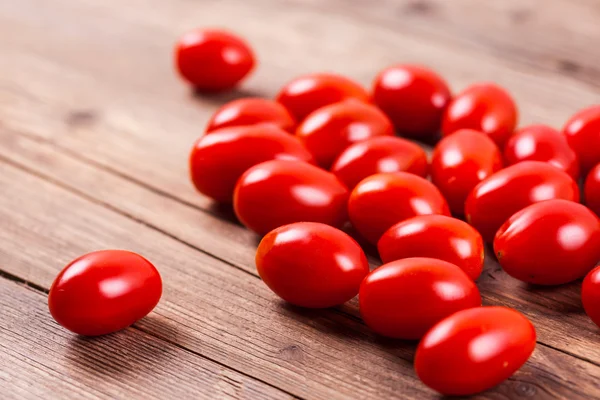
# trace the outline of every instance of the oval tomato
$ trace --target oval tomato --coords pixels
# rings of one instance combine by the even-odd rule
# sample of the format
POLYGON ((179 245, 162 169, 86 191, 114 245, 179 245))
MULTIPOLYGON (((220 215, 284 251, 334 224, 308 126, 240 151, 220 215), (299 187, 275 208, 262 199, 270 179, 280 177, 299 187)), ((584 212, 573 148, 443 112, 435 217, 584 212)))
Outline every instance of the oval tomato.
POLYGON ((234 196, 234 210, 239 220, 248 228, 260 234, 264 234, 278 227, 295 222, 319 222, 338 227, 342 226, 347 220, 347 213, 346 206, 348 198, 348 189, 332 174, 315 166, 300 161, 274 160, 259 164, 247 170, 239 180, 236 186, 234 196))
POLYGON ((379 136, 350 146, 340 154, 333 164, 331 171, 352 190, 362 179, 378 173, 407 172, 426 177, 428 170, 428 162, 426 153, 421 147, 407 140, 397 137, 379 136))
POLYGON ((162 292, 162 280, 156 268, 147 260, 138 254, 122 250, 104 250, 86 254, 69 263, 58 275, 51 286, 48 299, 49 310, 55 320, 65 328, 80 335, 93 336, 107 334, 126 328, 152 311, 160 299, 162 292))
POLYGON ((600 221, 595 214, 583 205, 567 200, 556 199, 533 204, 516 213, 506 221, 497 233, 494 242, 494 248, 501 266, 512 277, 528 283, 544 285, 555 285, 567 283, 582 277, 595 266, 600 259, 600 221))
POLYGON ((361 142, 373 137, 382 136, 392 136, 394 132, 391 123, 385 115, 376 107, 354 99, 343 101, 322 107, 309 114, 297 128, 296 135, 305 146, 313 155, 319 165, 325 168, 329 168, 338 155, 353 143, 361 142))
POLYGON ((480 131, 488 135, 501 149, 515 128, 518 116, 517 108, 513 99, 505 90, 493 83, 478 83, 467 88, 456 96, 448 106, 443 117, 442 132, 445 137, 460 129, 466 128, 480 131))
POLYGON ((249 168, 264 161, 275 159, 296 160, 314 163, 313 157, 296 138, 274 126, 266 124, 232 127, 220 129, 202 137, 195 142, 191 152, 189 162, 191 179, 194 185, 199 192, 220 202, 231 202, 235 185, 240 176, 249 168))
POLYGON ((384 336, 405 339, 420 339, 435 323, 460 310, 481 306, 481 300, 479 292, 473 281, 457 266, 441 260, 428 258, 407 258, 386 264, 374 270, 365 278, 360 287, 359 296, 360 313, 364 321, 372 330, 384 336))
POLYGON ((598 163, 600 163, 600 105, 595 105, 582 110, 578 112, 569 119, 563 129, 563 133, 565 134, 570 145, 577 154, 580 164, 582 173, 585 174, 598 163))
POLYGON ((449 136, 442 139, 434 149, 432 158, 431 171, 432 182, 436 185, 448 202, 452 213, 458 216, 462 216, 464 212, 465 202, 470 192, 477 184, 502 168, 502 159, 500 151, 493 141, 480 132, 469 129, 461 129, 449 136))
POLYGON ((588 273, 583 282, 581 292, 581 296, 584 309, 586 313, 595 324, 600 328, 600 265, 588 273))
POLYGON ((479 231, 485 241, 491 242, 500 226, 511 216, 518 211, 534 203, 552 199, 564 199, 579 202, 579 189, 575 181, 566 173, 544 162, 532 161, 524 161, 497 172, 477 185, 468 196, 465 207, 466 220, 479 231))
POLYGON ((504 307, 478 307, 460 311, 440 321, 425 335, 419 344, 415 357, 415 369, 418 376, 424 384, 444 395, 463 396, 471 395, 484 391, 497 385, 510 377, 527 361, 535 348, 536 340, 535 328, 527 318, 515 310, 504 307))
POLYGON ((596 215, 600 216, 600 164, 598 164, 590 171, 585 181, 584 190, 585 203, 587 206, 589 208, 596 213, 596 215))
POLYGON ((339 75, 326 73, 318 73, 314 74, 309 74, 298 77, 285 85, 276 97, 276 100, 286 107, 299 123, 309 114, 317 109, 346 99, 353 98, 365 102, 369 102, 369 95, 366 90, 357 83, 345 77, 339 75))
POLYGON ((206 132, 210 132, 219 129, 232 126, 252 125, 262 123, 270 123, 285 131, 292 132, 295 130, 296 124, 293 118, 286 108, 279 103, 268 99, 258 98, 242 98, 227 103, 217 110, 208 123, 206 132))
POLYGON ((482 272, 484 257, 484 243, 479 233, 464 221, 441 215, 425 215, 411 218, 396 224, 386 231, 379 241, 378 246, 379 255, 385 264, 395 260, 414 257, 426 257, 444 260, 460 267, 472 280, 476 280, 482 272))
POLYGON ((255 59, 253 52, 246 42, 234 34, 220 30, 202 29, 197 29, 183 35, 177 43, 175 51, 175 62, 180 75, 197 89, 208 91, 217 91, 229 89, 238 84, 254 67, 255 59))
POLYGON ((398 133, 403 136, 424 139, 428 139, 439 132, 444 111, 451 99, 451 94, 447 84, 437 73, 424 67, 412 65, 396 65, 383 70, 375 79, 373 87, 373 102, 385 112, 392 121, 398 133))
POLYGON ((361 181, 353 190, 348 201, 348 211, 350 219, 355 229, 366 239, 373 244, 377 244, 380 237, 394 224, 417 215, 441 214, 449 215, 448 205, 438 189, 430 182, 425 179, 413 174, 402 172, 373 175, 361 181))
POLYGON ((511 136, 506 145, 504 151, 504 157, 507 164, 512 165, 522 161, 544 161, 568 173, 573 179, 577 180, 579 175, 579 162, 576 154, 569 145, 564 135, 549 126, 543 125, 531 125, 519 129, 511 136))
POLYGON ((280 227, 268 233, 259 244, 256 255, 256 264, 259 275, 270 289, 283 299, 297 306, 313 308, 324 308, 331 307, 344 303, 357 295, 361 282, 369 272, 369 266, 363 250, 352 238, 342 231, 325 224, 308 222, 299 222, 280 227))

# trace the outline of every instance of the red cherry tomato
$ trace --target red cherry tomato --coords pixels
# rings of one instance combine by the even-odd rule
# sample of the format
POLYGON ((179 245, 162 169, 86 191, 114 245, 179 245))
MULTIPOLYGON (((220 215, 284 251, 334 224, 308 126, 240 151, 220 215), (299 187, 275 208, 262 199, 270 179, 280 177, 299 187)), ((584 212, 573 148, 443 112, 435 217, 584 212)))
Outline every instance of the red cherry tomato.
POLYGON ((231 202, 235 185, 240 176, 249 168, 264 161, 275 159, 298 160, 314 163, 313 157, 296 138, 272 125, 264 124, 259 125, 232 127, 224 128, 213 132, 197 140, 192 149, 189 162, 192 181, 198 191, 215 200, 222 202, 231 202))
POLYGON ((580 111, 571 117, 564 127, 562 132, 565 134, 570 145, 576 151, 580 164, 582 173, 585 174, 600 162, 600 105, 596 105, 580 111))
POLYGON ((421 147, 407 140, 397 137, 379 136, 350 146, 340 154, 333 164, 331 171, 352 190, 362 179, 378 173, 407 172, 426 177, 428 170, 428 162, 426 153, 421 147))
POLYGON ((348 211, 350 219, 355 229, 366 239, 371 243, 376 245, 381 236, 392 226, 399 222, 418 215, 440 214, 449 215, 448 205, 438 189, 430 182, 425 179, 413 174, 402 172, 395 173, 385 173, 373 175, 361 181, 353 190, 348 201, 348 211))
POLYGON ((247 43, 237 36, 225 31, 205 29, 197 29, 183 35, 177 43, 175 51, 176 65, 181 76, 192 85, 200 90, 211 91, 219 91, 229 89, 238 84, 252 69, 255 63, 254 55, 247 43))
POLYGON ((325 168, 329 168, 338 155, 346 149, 351 144, 364 141, 370 138, 380 136, 393 136, 394 132, 391 123, 385 115, 377 107, 352 99, 344 101, 322 107, 309 114, 297 128, 296 135, 305 146, 313 155, 319 165, 325 168))
POLYGON ((582 287, 581 294, 583 306, 586 313, 594 323, 600 327, 600 265, 588 273, 583 282, 582 287))
POLYGON ((535 328, 527 318, 515 310, 504 307, 478 307, 457 312, 436 324, 423 338, 419 344, 415 357, 415 369, 418 376, 424 384, 444 395, 465 396, 479 393, 495 386, 507 379, 519 369, 528 359, 534 350, 536 342, 535 328))
POLYGON ((579 162, 576 154, 569 145, 564 135, 549 126, 543 125, 531 125, 518 129, 509 139, 504 149, 504 158, 508 165, 512 165, 522 161, 530 160, 533 161, 545 161, 569 174, 573 179, 577 180, 579 175, 579 162))
POLYGON ((477 285, 458 267, 445 261, 429 258, 406 258, 383 265, 370 273, 361 284, 359 294, 360 313, 364 321, 372 330, 384 336, 405 339, 420 339, 434 324, 457 311, 482 305, 477 285))
POLYGON ((518 211, 534 203, 552 199, 562 199, 579 202, 579 190, 575 181, 566 173, 546 163, 537 161, 525 161, 501 170, 483 181, 474 188, 467 199, 465 207, 465 213, 467 221, 478 230, 486 242, 491 242, 500 226, 511 216, 518 211))
POLYGON ((291 114, 295 117, 296 121, 301 122, 307 115, 321 107, 347 99, 352 98, 365 102, 369 102, 369 95, 364 88, 357 83, 345 77, 339 75, 324 73, 317 73, 300 76, 284 86, 276 97, 276 100, 285 106, 291 114))
POLYGON ((447 84, 438 74, 424 67, 412 65, 395 65, 384 70, 375 78, 373 90, 373 102, 385 112, 392 121, 398 133, 403 136, 424 139, 428 139, 439 132, 444 111, 451 99, 451 94, 447 84))
POLYGON ((233 126, 252 125, 260 123, 270 123, 288 132, 294 132, 296 124, 293 118, 287 110, 281 104, 271 100, 260 98, 244 98, 225 103, 211 118, 207 127, 206 132, 210 132, 221 128, 233 126))
POLYGON ((471 191, 477 184, 502 168, 502 157, 500 151, 493 141, 480 132, 469 129, 462 129, 449 136, 442 139, 434 149, 431 167, 432 182, 437 186, 448 202, 452 213, 458 216, 463 216, 466 199, 471 191))
POLYGON ((259 164, 247 170, 239 180, 236 186, 234 196, 234 210, 239 220, 248 228, 260 234, 264 234, 278 227, 295 222, 319 222, 338 227, 342 227, 347 220, 347 212, 346 207, 348 196, 348 190, 333 174, 312 165, 299 161, 275 160, 259 164))
POLYGON ((162 282, 159 273, 151 263, 140 255, 128 251, 118 250, 104 250, 86 254, 69 263, 58 275, 51 286, 48 299, 49 310, 55 320, 65 328, 80 335, 93 336, 111 333, 125 328, 147 315, 157 305, 162 293, 162 282))
POLYGON ((326 308, 342 304, 356 296, 362 281, 369 272, 369 266, 363 250, 352 238, 342 231, 325 224, 308 222, 299 222, 280 227, 268 233, 259 244, 256 256, 256 264, 259 275, 270 289, 283 299, 297 306, 313 308, 326 308))
POLYGON ((458 266, 473 280, 477 279, 482 271, 484 259, 484 243, 479 233, 465 222, 457 219, 441 215, 425 215, 411 218, 396 224, 386 231, 378 243, 379 254, 383 262, 387 263, 400 259, 415 257, 425 257, 443 260, 458 266))
POLYGON ((585 203, 587 206, 589 208, 596 213, 596 215, 600 216, 600 164, 597 164, 589 173, 585 181, 584 190, 585 203))
POLYGON ((595 214, 583 205, 568 200, 556 199, 546 201, 528 206, 510 217, 497 232, 494 242, 494 248, 501 266, 512 277, 528 283, 544 285, 557 285, 567 283, 582 277, 595 266, 600 259, 600 222, 595 214))
POLYGON ((466 128, 481 131, 488 135, 501 149, 515 128, 518 116, 517 108, 513 99, 504 89, 492 83, 479 83, 469 87, 455 97, 448 106, 445 112, 442 125, 443 136, 449 135, 460 129, 466 128))

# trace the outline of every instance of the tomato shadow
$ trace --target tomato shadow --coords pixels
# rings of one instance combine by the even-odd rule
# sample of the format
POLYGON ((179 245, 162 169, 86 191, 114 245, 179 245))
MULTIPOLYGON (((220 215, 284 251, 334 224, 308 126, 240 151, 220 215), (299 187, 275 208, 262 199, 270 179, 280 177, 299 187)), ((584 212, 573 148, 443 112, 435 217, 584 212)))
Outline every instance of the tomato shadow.
POLYGON ((237 225, 242 227, 242 225, 237 218, 234 211, 232 204, 224 203, 212 202, 205 210, 212 215, 225 220, 229 222, 237 225))
POLYGON ((217 92, 202 90, 193 87, 190 92, 190 97, 195 101, 203 103, 210 103, 213 105, 222 105, 231 101, 249 97, 255 97, 268 98, 265 93, 252 89, 242 87, 229 90, 217 92))

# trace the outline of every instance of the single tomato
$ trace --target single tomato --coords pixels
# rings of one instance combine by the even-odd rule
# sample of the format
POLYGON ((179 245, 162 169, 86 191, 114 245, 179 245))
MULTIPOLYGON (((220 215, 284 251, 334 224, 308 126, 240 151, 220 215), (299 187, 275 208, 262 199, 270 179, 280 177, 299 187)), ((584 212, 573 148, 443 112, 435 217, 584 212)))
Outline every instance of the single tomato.
POLYGON ((446 199, 453 214, 459 216, 463 216, 466 199, 473 188, 482 181, 501 169, 503 165, 500 151, 496 145, 490 138, 478 131, 467 129, 462 129, 443 139, 434 147, 431 166, 431 179, 446 199))
POLYGON ((568 200, 554 199, 530 205, 511 216, 498 231, 494 240, 494 249, 500 264, 506 273, 515 278, 528 283, 544 285, 557 285, 567 283, 582 277, 593 268, 600 259, 600 221, 594 213, 583 205, 568 200))
POLYGON ((587 177, 585 181, 584 189, 584 193, 585 203, 591 210, 595 212, 597 216, 600 216, 600 162, 589 172, 587 177))
POLYGON ((300 161, 274 160, 259 164, 247 170, 239 180, 236 186, 234 196, 234 210, 239 220, 248 228, 260 234, 265 234, 278 227, 295 222, 319 222, 338 227, 342 227, 347 220, 347 209, 348 189, 332 174, 315 166, 300 161))
POLYGON ((180 75, 198 90, 209 91, 220 91, 233 88, 253 69, 255 62, 254 54, 248 44, 235 34, 221 30, 205 29, 196 29, 185 34, 178 40, 175 50, 175 63, 180 75))
POLYGON ((384 233, 378 243, 378 251, 383 262, 387 263, 400 259, 415 257, 426 257, 444 260, 460 267, 472 280, 476 280, 482 272, 484 257, 484 244, 480 234, 473 228, 463 221, 443 215, 422 215, 405 220, 394 225, 384 233))
POLYGON ((472 190, 467 199, 465 206, 466 221, 478 230, 486 242, 492 242, 497 231, 508 218, 518 211, 534 203, 552 199, 562 199, 579 202, 579 189, 576 182, 566 173, 546 163, 537 161, 524 161, 497 172, 480 183, 472 190))
POLYGON ((600 163, 600 105, 595 105, 578 112, 569 119, 563 129, 563 133, 565 134, 570 145, 577 154, 580 163, 581 171, 584 175, 597 164, 600 163))
POLYGON ((376 245, 381 236, 392 226, 399 222, 418 215, 440 214, 449 215, 448 205, 438 189, 430 182, 423 178, 416 175, 404 172, 386 173, 373 175, 362 180, 353 190, 348 201, 348 211, 351 222, 360 235, 371 243, 376 245))
POLYGON ((425 178, 428 172, 428 164, 427 155, 421 147, 409 141, 398 137, 380 136, 357 143, 346 148, 333 163, 331 170, 348 188, 353 189, 362 179, 378 173, 407 172, 415 174, 425 178))
POLYGON ((595 324, 600 328, 600 265, 588 273, 583 282, 581 292, 581 296, 584 309, 586 313, 595 324))
POLYGON ((218 109, 208 122, 206 132, 211 132, 226 127, 235 126, 252 125, 262 123, 270 123, 285 131, 294 132, 296 123, 290 113, 279 103, 272 100, 260 98, 242 98, 227 103, 218 109))
POLYGON ((352 144, 364 141, 372 137, 385 136, 393 136, 394 132, 390 121, 377 107, 354 99, 350 99, 325 106, 314 111, 306 117, 296 130, 296 135, 305 146, 313 155, 319 165, 325 168, 329 168, 339 154, 352 144))
POLYGON ((369 266, 365 255, 359 244, 344 232, 325 224, 309 222, 299 222, 279 227, 265 235, 258 247, 256 255, 256 264, 259 275, 270 289, 283 299, 297 306, 312 308, 326 308, 342 304, 356 296, 362 281, 369 272, 369 266))
POLYGON ((414 362, 416 373, 423 383, 441 394, 455 396, 468 396, 487 390, 499 384, 514 374, 529 358, 535 348, 536 342, 535 328, 527 318, 516 310, 504 307, 479 307, 460 311, 440 321, 423 337, 417 349, 414 362))
POLYGON ((194 143, 189 160, 190 173, 192 182, 199 192, 217 201, 224 202, 231 202, 235 185, 240 176, 249 168, 264 161, 275 159, 304 161, 314 163, 313 157, 296 138, 284 131, 272 125, 266 124, 248 126, 228 127, 213 132, 200 138, 194 143))
POLYGON ((518 117, 517 107, 513 99, 504 89, 493 83, 480 83, 472 85, 457 95, 447 107, 443 119, 442 132, 445 137, 460 129, 466 128, 483 132, 491 138, 501 149, 515 128, 518 117))
POLYGON ((385 264, 371 272, 361 284, 359 294, 359 305, 362 318, 369 327, 380 335, 403 339, 420 339, 431 327, 444 318, 460 310, 481 306, 480 294, 474 282, 456 265, 438 259, 426 258, 407 258, 385 264))
POLYGON ((398 133, 403 136, 421 139, 428 139, 437 134, 440 130, 443 113, 451 100, 451 94, 446 81, 433 71, 422 66, 410 65, 396 65, 381 71, 375 79, 373 86, 373 102, 386 113, 393 123, 398 133))
POLYGON ((69 263, 58 275, 51 286, 48 299, 49 310, 54 319, 65 328, 80 335, 93 336, 107 334, 126 328, 152 311, 159 301, 162 293, 162 280, 156 268, 147 260, 138 254, 122 250, 103 250, 86 254, 69 263))

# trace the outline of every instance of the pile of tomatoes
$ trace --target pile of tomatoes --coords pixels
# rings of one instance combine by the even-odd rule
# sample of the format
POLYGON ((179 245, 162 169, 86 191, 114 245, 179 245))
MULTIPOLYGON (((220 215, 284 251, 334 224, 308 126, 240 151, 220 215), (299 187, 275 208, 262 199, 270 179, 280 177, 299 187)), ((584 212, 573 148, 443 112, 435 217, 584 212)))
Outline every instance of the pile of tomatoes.
MULTIPOLYGON (((361 316, 367 326, 382 336, 419 341, 415 359, 416 373, 425 384, 444 395, 466 395, 484 391, 508 378, 527 361, 536 344, 536 332, 529 320, 515 309, 482 305, 476 281, 483 269, 485 243, 490 243, 503 270, 516 279, 535 285, 559 285, 585 277, 582 287, 583 306, 593 322, 600 323, 600 241, 600 104, 577 112, 560 131, 542 124, 517 128, 518 108, 508 92, 494 83, 476 83, 454 95, 443 78, 428 68, 412 65, 394 65, 377 74, 370 91, 346 77, 329 73, 306 74, 284 85, 274 99, 244 98, 225 104, 209 120, 205 134, 193 145, 189 161, 192 182, 199 192, 219 202, 231 203, 240 222, 263 237, 256 252, 257 271, 267 286, 283 300, 300 307, 325 308, 343 304, 358 295, 361 316), (375 246, 384 264, 371 271, 362 246, 375 246), (431 156, 411 140, 437 143, 431 156), (580 179, 586 206, 580 203, 580 179)), ((198 29, 183 36, 176 47, 176 66, 181 76, 201 92, 232 89, 255 67, 255 57, 247 43, 229 32, 198 29)), ((88 330, 85 320, 70 324, 60 312, 68 278, 81 280, 81 274, 62 272, 50 292, 50 309, 57 320, 71 330, 86 334, 104 333, 126 326, 153 309, 161 293, 145 260, 136 259, 133 263, 152 288, 145 304, 137 304, 137 314, 118 324, 103 321, 98 330, 88 330)), ((81 303, 70 306, 79 312, 81 303)), ((73 264, 83 268, 81 258, 73 264)))

